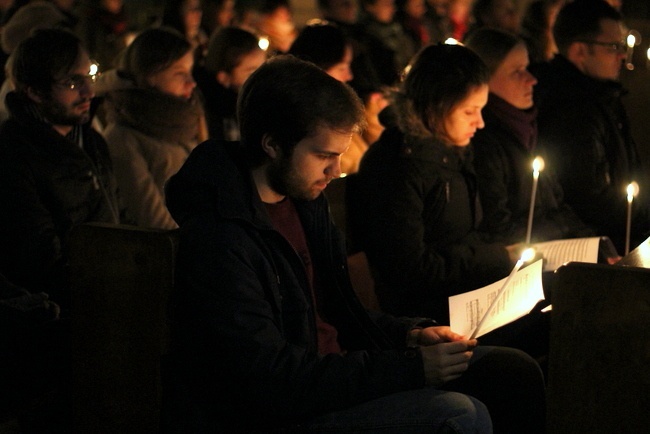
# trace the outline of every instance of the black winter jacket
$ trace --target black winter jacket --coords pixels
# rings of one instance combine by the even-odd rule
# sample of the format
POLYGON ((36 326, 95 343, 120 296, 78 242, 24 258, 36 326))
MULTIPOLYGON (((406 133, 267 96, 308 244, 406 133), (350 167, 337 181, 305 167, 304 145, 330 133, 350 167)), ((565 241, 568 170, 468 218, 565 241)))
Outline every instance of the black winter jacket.
POLYGON ((54 301, 67 303, 66 294, 69 284, 67 274, 67 239, 73 226, 88 222, 102 222, 119 223, 117 189, 106 144, 103 138, 88 125, 83 126, 83 149, 28 113, 24 101, 16 93, 10 93, 6 100, 11 116, 0 128, 0 271, 12 282, 34 292, 46 291, 54 301))
POLYGON ((563 56, 557 55, 548 66, 538 72, 539 83, 536 89, 539 111, 538 117, 539 145, 548 154, 547 165, 554 168, 565 194, 565 200, 582 220, 599 235, 609 236, 618 248, 623 251, 627 207, 626 196, 626 186, 635 179, 640 185, 640 195, 634 202, 635 217, 633 223, 633 246, 644 240, 650 227, 648 208, 650 195, 636 147, 631 135, 627 116, 621 100, 622 89, 619 83, 596 80, 582 73, 563 56))
POLYGON ((404 348, 407 331, 421 319, 400 320, 379 313, 370 318, 355 296, 348 279, 343 246, 330 219, 327 202, 323 195, 312 201, 295 201, 304 228, 319 285, 326 293, 323 309, 328 322, 337 328, 341 346, 347 354, 317 355, 317 333, 310 292, 304 267, 295 251, 272 226, 236 143, 209 141, 198 146, 178 173, 169 180, 166 194, 170 211, 180 227, 181 237, 177 262, 177 283, 172 305, 174 332, 173 358, 183 393, 171 393, 174 432, 230 432, 235 429, 264 429, 295 424, 318 415, 392 393, 424 386, 423 365, 418 351, 404 348))
POLYGON ((378 142, 374 144, 364 156, 360 170, 348 184, 350 228, 353 239, 367 255, 375 281, 377 294, 382 310, 395 314, 433 316, 440 321, 448 321, 448 296, 472 290, 507 276, 511 266, 504 244, 488 242, 485 234, 478 231, 481 213, 477 190, 476 178, 471 160, 471 148, 460 151, 432 138, 419 139, 405 135, 396 127, 385 130, 378 142))
MULTIPOLYGON (((476 169, 483 214, 481 229, 490 234, 492 238, 509 244, 524 242, 527 230, 533 181, 532 172, 532 162, 536 156, 546 156, 538 150, 531 152, 520 142, 512 131, 491 108, 489 102, 483 110, 485 127, 477 132, 472 142, 475 152, 474 165, 476 169)), ((571 208, 564 202, 562 189, 553 173, 551 165, 540 173, 536 192, 531 241, 537 242, 568 238, 593 236, 593 232, 582 222, 571 208)))

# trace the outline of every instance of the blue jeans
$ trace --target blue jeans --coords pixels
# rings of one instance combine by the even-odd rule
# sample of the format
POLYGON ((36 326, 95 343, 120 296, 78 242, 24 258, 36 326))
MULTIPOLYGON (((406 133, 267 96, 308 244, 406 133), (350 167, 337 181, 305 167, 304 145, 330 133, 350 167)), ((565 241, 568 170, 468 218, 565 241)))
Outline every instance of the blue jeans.
POLYGON ((475 398, 460 393, 444 391, 429 387, 390 395, 368 402, 352 408, 318 417, 305 427, 307 432, 320 433, 324 432, 351 433, 365 432, 394 434, 439 433, 451 434, 492 433, 491 420, 486 406, 475 398))
POLYGON ((397 434, 432 433, 449 434, 492 433, 494 421, 494 433, 543 433, 545 429, 545 392, 544 379, 538 364, 524 352, 512 348, 480 346, 474 350, 474 355, 470 362, 470 367, 459 379, 446 383, 440 388, 429 387, 390 395, 344 410, 327 414, 316 418, 303 426, 307 432, 316 433, 334 432, 339 433, 393 433, 397 434))

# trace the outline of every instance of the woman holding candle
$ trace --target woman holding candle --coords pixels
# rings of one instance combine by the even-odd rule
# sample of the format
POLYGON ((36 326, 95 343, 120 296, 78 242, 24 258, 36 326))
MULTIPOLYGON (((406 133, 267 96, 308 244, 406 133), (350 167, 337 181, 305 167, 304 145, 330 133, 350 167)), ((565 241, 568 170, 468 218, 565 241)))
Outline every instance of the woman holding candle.
POLYGON ((540 154, 536 148, 537 139, 536 112, 533 102, 533 89, 538 80, 528 71, 528 53, 524 41, 513 35, 499 30, 486 28, 478 30, 467 39, 466 46, 475 51, 488 67, 490 73, 488 102, 484 110, 485 128, 477 133, 473 141, 479 192, 484 215, 481 228, 493 235, 494 239, 508 243, 526 241, 536 242, 575 237, 592 236, 592 232, 563 201, 561 188, 552 175, 552 167, 534 172, 533 161, 540 154))
POLYGON ((367 256, 375 282, 376 293, 382 310, 399 315, 431 315, 446 322, 449 318, 447 297, 483 286, 508 275, 520 252, 514 245, 508 249, 504 243, 489 243, 487 235, 478 231, 481 212, 477 194, 477 182, 472 163, 470 140, 476 131, 484 126, 481 111, 488 98, 488 71, 482 61, 470 50, 462 46, 436 45, 424 48, 414 60, 391 107, 396 114, 397 125, 387 127, 379 140, 365 154, 358 173, 347 183, 349 220, 353 242, 358 243, 367 256))

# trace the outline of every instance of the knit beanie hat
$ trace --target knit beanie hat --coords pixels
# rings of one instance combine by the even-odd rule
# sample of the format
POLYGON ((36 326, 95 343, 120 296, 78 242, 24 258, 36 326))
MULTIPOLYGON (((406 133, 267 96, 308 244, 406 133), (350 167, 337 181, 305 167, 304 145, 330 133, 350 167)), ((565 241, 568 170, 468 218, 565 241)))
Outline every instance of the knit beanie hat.
POLYGON ((1 45, 4 52, 8 54, 12 53, 14 49, 36 29, 51 28, 60 27, 65 22, 66 18, 64 14, 51 3, 46 1, 33 1, 20 8, 9 20, 4 27, 2 33, 1 45))

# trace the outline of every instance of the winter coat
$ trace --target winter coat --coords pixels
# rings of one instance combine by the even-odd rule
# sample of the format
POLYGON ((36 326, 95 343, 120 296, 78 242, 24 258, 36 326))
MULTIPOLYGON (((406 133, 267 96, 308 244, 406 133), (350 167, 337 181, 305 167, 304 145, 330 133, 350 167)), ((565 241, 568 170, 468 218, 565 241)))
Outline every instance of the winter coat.
POLYGON ((59 297, 66 297, 69 286, 67 274, 67 243, 70 230, 76 225, 89 222, 119 223, 117 188, 106 143, 88 124, 82 127, 83 149, 78 144, 61 135, 50 126, 38 120, 30 114, 22 97, 12 92, 7 96, 7 104, 11 116, 0 128, 0 272, 14 283, 34 292, 46 291, 53 300, 59 302, 59 297))
MULTIPOLYGON (((475 152, 474 166, 478 176, 478 183, 483 214, 481 229, 489 234, 495 239, 509 244, 524 242, 527 230, 533 181, 532 170, 532 162, 540 153, 538 149, 530 150, 501 118, 495 106, 497 97, 491 94, 489 104, 483 109, 484 129, 477 131, 472 141, 475 152)), ((540 172, 536 192, 531 241, 537 242, 586 236, 593 236, 593 232, 581 221, 569 206, 564 203, 562 189, 553 175, 553 166, 540 172)), ((504 101, 500 100, 500 104, 508 104, 504 101)))
POLYGON ((352 241, 366 253, 376 285, 376 293, 383 311, 401 315, 430 315, 441 321, 448 320, 448 297, 491 283, 507 275, 511 266, 505 246, 500 243, 488 243, 486 234, 477 231, 481 212, 477 194, 476 178, 471 161, 471 148, 462 156, 460 151, 432 138, 418 138, 407 136, 397 128, 393 127, 384 131, 383 136, 365 153, 359 172, 348 182, 347 191, 350 196, 348 206, 352 241))
POLYGON ((103 134, 108 143, 117 179, 127 211, 138 226, 169 229, 178 227, 165 206, 164 186, 168 179, 177 172, 191 151, 196 145, 202 110, 197 99, 188 101, 168 95, 153 89, 143 89, 131 87, 107 92, 107 124, 103 134))
POLYGON ((643 241, 650 226, 648 185, 645 180, 636 146, 631 136, 628 119, 621 100, 622 88, 618 83, 594 79, 582 73, 563 56, 557 55, 548 66, 538 72, 539 83, 537 87, 539 106, 538 123, 540 148, 544 150, 548 157, 547 166, 554 168, 565 195, 565 200, 582 220, 599 235, 609 236, 622 253, 625 234, 627 208, 626 187, 631 181, 638 181, 641 194, 635 201, 632 235, 637 243, 643 241))
POLYGON ((392 393, 424 386, 422 361, 418 350, 404 349, 407 330, 420 320, 400 320, 375 313, 372 318, 363 309, 349 283, 343 246, 331 221, 324 194, 312 201, 295 201, 312 257, 316 280, 326 295, 321 306, 325 319, 337 329, 340 343, 346 354, 317 355, 317 333, 310 290, 303 264, 292 246, 273 228, 242 157, 239 143, 207 141, 197 147, 179 172, 168 182, 167 193, 169 209, 180 226, 180 241, 176 270, 177 282, 175 294, 172 298, 173 352, 178 370, 174 377, 184 393, 171 393, 176 413, 190 420, 188 432, 232 432, 234 428, 263 429, 286 425, 392 393), (182 396, 190 398, 183 409, 182 396))

